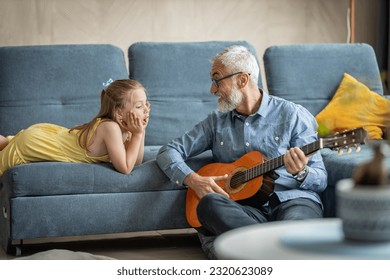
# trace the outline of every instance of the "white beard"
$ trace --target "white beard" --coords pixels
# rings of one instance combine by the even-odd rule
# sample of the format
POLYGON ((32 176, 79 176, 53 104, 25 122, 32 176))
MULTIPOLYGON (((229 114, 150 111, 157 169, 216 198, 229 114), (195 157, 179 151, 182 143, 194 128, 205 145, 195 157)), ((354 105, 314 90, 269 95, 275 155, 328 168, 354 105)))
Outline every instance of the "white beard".
POLYGON ((242 102, 243 96, 241 92, 238 89, 237 85, 233 85, 232 88, 231 92, 227 99, 224 98, 221 94, 217 93, 218 98, 219 96, 218 104, 218 108, 220 112, 225 113, 233 110, 242 102))

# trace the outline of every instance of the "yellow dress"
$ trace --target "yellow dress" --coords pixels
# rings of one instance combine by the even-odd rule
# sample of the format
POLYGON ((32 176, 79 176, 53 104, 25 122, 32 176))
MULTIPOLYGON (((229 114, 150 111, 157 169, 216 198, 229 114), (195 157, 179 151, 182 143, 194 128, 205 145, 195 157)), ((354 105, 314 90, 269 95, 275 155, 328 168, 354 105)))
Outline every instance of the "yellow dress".
MULTIPOLYGON (((42 123, 33 125, 26 129, 20 131, 14 136, 8 136, 9 143, 0 153, 0 177, 8 168, 25 163, 46 161, 69 162, 98 163, 96 162, 109 162, 109 158, 108 154, 103 156, 95 157, 88 156, 85 149, 80 146, 78 142, 77 130, 69 131, 69 129, 58 125, 45 123, 42 123)), ((98 118, 95 123, 89 137, 92 137, 97 127, 103 120, 98 118)))

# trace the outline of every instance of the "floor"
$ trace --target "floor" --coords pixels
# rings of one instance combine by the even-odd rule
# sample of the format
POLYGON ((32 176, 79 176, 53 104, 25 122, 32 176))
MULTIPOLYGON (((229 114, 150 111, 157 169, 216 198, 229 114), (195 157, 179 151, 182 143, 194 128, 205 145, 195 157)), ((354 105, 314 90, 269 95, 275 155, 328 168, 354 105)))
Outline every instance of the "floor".
MULTIPOLYGON (((121 260, 168 260, 172 259, 183 260, 202 260, 206 258, 201 248, 199 240, 195 230, 191 229, 185 229, 181 230, 173 230, 132 233, 116 234, 71 238, 40 239, 32 240, 24 240, 21 253, 21 257, 30 257, 37 253, 44 252, 54 249, 63 249, 73 251, 79 251, 89 253, 95 255, 100 255, 121 260)), ((10 260, 16 258, 16 255, 7 255, 1 247, 0 250, 0 260, 10 260)))

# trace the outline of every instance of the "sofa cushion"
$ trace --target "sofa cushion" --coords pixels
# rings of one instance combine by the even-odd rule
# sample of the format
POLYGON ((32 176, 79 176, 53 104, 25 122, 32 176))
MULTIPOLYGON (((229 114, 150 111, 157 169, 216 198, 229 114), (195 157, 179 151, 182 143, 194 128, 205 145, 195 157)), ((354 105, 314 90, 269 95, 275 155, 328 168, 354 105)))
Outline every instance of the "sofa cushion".
MULTIPOLYGON (((225 42, 165 43, 139 42, 130 46, 128 50, 130 77, 139 81, 143 84, 148 92, 148 98, 151 103, 151 113, 146 135, 146 145, 164 145, 172 139, 181 135, 207 116, 209 112, 217 108, 217 98, 210 94, 211 81, 210 80, 211 58, 228 46, 238 44, 246 46, 256 55, 255 47, 244 41, 229 41, 225 42)), ((261 77, 259 77, 259 85, 261 88, 261 77)))
POLYGON ((69 127, 87 122, 98 113, 100 105, 100 93, 103 88, 102 83, 110 79, 128 78, 128 74, 123 51, 116 46, 108 45, 94 45, 66 45, 34 46, 0 47, 0 75, 1 79, 0 90, 0 134, 5 135, 14 134, 20 130, 36 123, 46 122, 53 123, 69 127))
POLYGON ((323 134, 352 129, 358 127, 363 127, 367 132, 370 139, 382 139, 382 135, 386 124, 390 122, 390 101, 382 96, 369 90, 365 85, 361 83, 353 77, 345 73, 342 81, 334 96, 327 106, 315 117, 319 125, 319 133, 323 134))
MULTIPOLYGON (((373 158, 373 151, 370 144, 362 145, 360 152, 342 153, 344 154, 340 155, 335 151, 327 149, 321 150, 321 154, 328 174, 328 185, 335 186, 339 180, 352 177, 353 172, 358 165, 365 163, 369 161, 373 158)), ((390 157, 385 157, 385 164, 390 176, 390 157)), ((383 140, 371 140, 374 141, 385 141, 383 140)))
POLYGON ((298 44, 296 45, 276 46, 268 47, 264 54, 264 61, 265 75, 269 92, 270 94, 284 98, 304 106, 315 116, 327 105, 335 93, 342 79, 345 71, 363 83, 371 90, 379 94, 383 95, 383 90, 376 58, 373 48, 366 44, 298 44))
MULTIPOLYGON (((47 162, 39 162, 20 165, 6 170, 0 178, 0 186, 8 189, 9 197, 38 196, 63 195, 72 194, 124 193, 175 190, 179 188, 176 184, 171 183, 170 181, 158 166, 155 160, 150 160, 143 164, 135 167, 131 173, 127 175, 118 172, 113 168, 112 164, 106 163, 97 164, 79 163, 47 162)), ((204 165, 212 162, 212 157, 211 152, 206 152, 189 160, 188 163, 193 170, 197 170, 204 165)))
POLYGON ((156 146, 149 145, 144 147, 144 154, 143 161, 144 163, 149 161, 151 160, 155 160, 159 151, 162 146, 160 145, 154 145, 156 146))

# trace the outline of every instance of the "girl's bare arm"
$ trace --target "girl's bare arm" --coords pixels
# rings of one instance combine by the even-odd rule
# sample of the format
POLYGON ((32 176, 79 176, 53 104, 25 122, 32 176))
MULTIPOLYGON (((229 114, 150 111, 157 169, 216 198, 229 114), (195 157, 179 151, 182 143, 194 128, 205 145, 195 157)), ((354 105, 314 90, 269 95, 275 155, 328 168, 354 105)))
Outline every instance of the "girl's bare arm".
POLYGON ((125 174, 129 174, 133 169, 139 159, 139 152, 142 145, 143 147, 144 131, 141 122, 136 116, 132 115, 128 118, 127 126, 131 134, 131 137, 126 145, 123 144, 122 131, 118 124, 111 122, 102 123, 103 141, 106 146, 108 154, 115 169, 120 172, 125 174))

